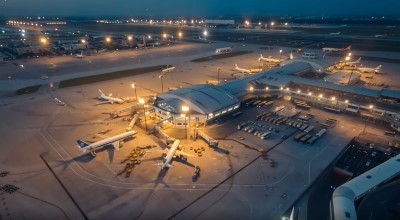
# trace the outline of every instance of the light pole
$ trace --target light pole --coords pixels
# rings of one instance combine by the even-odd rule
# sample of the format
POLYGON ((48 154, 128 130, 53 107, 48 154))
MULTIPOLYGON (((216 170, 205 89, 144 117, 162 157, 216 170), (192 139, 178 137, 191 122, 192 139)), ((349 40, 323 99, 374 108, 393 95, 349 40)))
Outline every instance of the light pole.
POLYGON ((163 94, 163 76, 165 75, 162 74, 160 75, 159 76, 159 77, 161 81, 162 92, 163 94))
POLYGON ((282 48, 281 50, 280 48, 279 53, 279 60, 281 61, 282 48))
POLYGON ((141 103, 143 107, 144 118, 145 122, 145 127, 147 133, 147 124, 146 115, 144 103, 145 103, 143 98, 140 98, 139 101, 140 105, 141 103))
MULTIPOLYGON (((182 106, 182 111, 184 112, 183 116, 184 114, 185 122, 185 139, 187 139, 187 124, 188 124, 186 120, 186 114, 189 110, 189 107, 187 106, 182 106)), ((189 125, 190 123, 190 115, 189 117, 189 125)))
POLYGON ((132 83, 132 88, 134 89, 135 93, 136 103, 138 100, 137 93, 135 83, 132 83))
POLYGON ((218 86, 220 83, 220 74, 219 76, 220 71, 220 67, 218 67, 217 69, 218 73, 217 76, 218 82, 218 86))

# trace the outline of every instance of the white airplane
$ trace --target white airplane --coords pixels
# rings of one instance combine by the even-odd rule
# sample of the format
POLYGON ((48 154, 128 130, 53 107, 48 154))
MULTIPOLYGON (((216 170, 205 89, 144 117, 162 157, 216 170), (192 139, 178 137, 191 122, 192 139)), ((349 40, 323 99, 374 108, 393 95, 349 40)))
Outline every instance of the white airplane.
POLYGON ((351 45, 347 46, 349 47, 343 48, 322 48, 323 52, 333 52, 346 51, 351 49, 351 45))
POLYGON ((113 104, 115 103, 120 104, 124 103, 124 100, 120 98, 112 97, 112 94, 106 95, 99 89, 100 95, 100 96, 96 97, 101 100, 105 100, 103 102, 99 102, 96 104, 104 104, 108 103, 113 104))
POLYGON ((239 68, 237 64, 235 64, 235 68, 232 70, 242 73, 251 73, 251 71, 247 69, 239 68))
POLYGON ((133 130, 111 137, 109 137, 97 142, 89 144, 84 142, 85 141, 77 140, 78 145, 77 146, 79 151, 81 151, 85 152, 88 150, 91 152, 92 156, 96 156, 96 154, 95 150, 103 148, 109 145, 113 145, 113 146, 115 150, 119 150, 120 147, 123 142, 121 141, 136 134, 137 132, 133 130))
POLYGON ((262 56, 264 55, 260 54, 260 58, 259 56, 258 60, 261 61, 273 63, 280 63, 280 60, 279 59, 275 59, 270 57, 266 58, 262 56))
POLYGON ((84 56, 82 50, 80 53, 75 55, 75 58, 83 58, 84 56))
POLYGON ((283 217, 280 219, 285 220, 294 220, 294 210, 295 212, 294 206, 290 215, 290 217, 283 217))
POLYGON ((164 152, 165 156, 163 159, 163 163, 155 164, 156 165, 160 167, 161 169, 173 167, 170 163, 174 157, 178 157, 182 156, 193 157, 195 158, 196 156, 183 152, 177 149, 179 148, 180 142, 179 140, 175 140, 170 149, 166 152, 164 152))
POLYGON ((330 35, 340 35, 342 33, 340 32, 332 32, 334 33, 330 33, 330 35))
POLYGON ((168 73, 174 71, 176 67, 172 66, 167 68, 166 68, 162 70, 162 73, 168 73))
POLYGON ((359 64, 361 60, 361 56, 359 59, 355 61, 345 62, 343 63, 346 65, 350 66, 359 64))
POLYGON ((358 71, 362 73, 379 73, 380 69, 381 69, 382 65, 377 66, 376 68, 366 67, 358 67, 358 71))

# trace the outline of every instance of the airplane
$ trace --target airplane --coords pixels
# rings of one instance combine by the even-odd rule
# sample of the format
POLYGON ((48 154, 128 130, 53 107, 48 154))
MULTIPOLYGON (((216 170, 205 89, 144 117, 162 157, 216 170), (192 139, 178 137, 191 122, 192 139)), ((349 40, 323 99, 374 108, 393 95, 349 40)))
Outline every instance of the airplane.
POLYGON ((349 47, 343 48, 322 48, 323 52, 333 52, 346 51, 351 49, 351 45, 347 46, 349 47))
POLYGON ((111 137, 109 137, 97 142, 89 144, 81 140, 77 140, 78 145, 77 146, 79 151, 81 151, 85 152, 88 150, 90 151, 92 156, 96 156, 96 154, 95 150, 103 148, 109 145, 113 145, 113 146, 115 150, 119 150, 122 140, 134 135, 138 132, 133 130, 111 137))
POLYGON ((83 58, 84 56, 82 50, 80 53, 75 55, 75 58, 83 58))
POLYGON ((340 35, 342 33, 340 32, 335 32, 331 33, 328 34, 332 35, 340 35))
POLYGON ((100 95, 100 96, 96 97, 101 100, 105 100, 103 102, 99 102, 96 104, 104 104, 108 103, 113 104, 115 103, 120 104, 124 103, 124 100, 120 98, 112 97, 112 94, 106 95, 99 89, 100 95))
POLYGON ((232 70, 242 73, 251 73, 251 71, 247 69, 239 68, 237 64, 235 64, 235 68, 232 70))
POLYGON ((262 56, 264 55, 260 54, 260 57, 257 59, 260 61, 262 61, 274 63, 280 63, 280 60, 279 59, 275 59, 270 57, 266 58, 262 56))
POLYGON ((167 68, 166 68, 162 70, 162 73, 168 73, 174 71, 176 67, 172 66, 167 68))
POLYGON ((161 169, 173 167, 170 163, 174 157, 178 157, 182 156, 193 157, 195 158, 196 156, 183 152, 177 149, 179 148, 180 142, 179 140, 175 140, 170 149, 166 152, 164 152, 165 156, 163 159, 163 163, 154 164, 160 167, 161 169))
POLYGON ((346 65, 350 66, 359 64, 361 60, 361 57, 359 57, 359 59, 355 61, 345 62, 343 63, 346 65))
POLYGON ((366 67, 358 67, 358 71, 364 73, 379 73, 380 69, 381 69, 382 65, 377 66, 376 68, 366 67))
POLYGON ((295 209, 294 206, 290 215, 290 217, 283 217, 280 219, 285 220, 294 220, 295 216, 294 215, 295 209))

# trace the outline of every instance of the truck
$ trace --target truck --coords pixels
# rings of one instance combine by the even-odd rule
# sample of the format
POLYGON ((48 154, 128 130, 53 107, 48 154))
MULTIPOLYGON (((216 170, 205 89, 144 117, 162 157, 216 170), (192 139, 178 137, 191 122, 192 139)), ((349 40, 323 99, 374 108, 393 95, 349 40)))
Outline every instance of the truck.
POLYGON ((324 128, 320 130, 315 136, 319 138, 323 135, 324 135, 324 134, 326 131, 326 129, 324 128))
POLYGON ((312 136, 308 134, 307 134, 305 135, 301 138, 300 139, 299 141, 303 143, 307 143, 305 142, 312 136))
POLYGON ((314 128, 314 126, 310 125, 312 126, 310 126, 306 129, 303 131, 306 133, 310 133, 314 128))
POLYGON ((300 139, 301 138, 307 134, 303 132, 299 132, 294 136, 294 140, 299 141, 300 139))

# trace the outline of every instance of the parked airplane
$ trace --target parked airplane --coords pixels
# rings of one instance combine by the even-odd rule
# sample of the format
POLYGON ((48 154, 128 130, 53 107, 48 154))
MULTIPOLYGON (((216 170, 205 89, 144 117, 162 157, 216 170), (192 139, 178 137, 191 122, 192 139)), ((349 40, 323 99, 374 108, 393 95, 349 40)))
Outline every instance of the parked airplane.
POLYGON ((223 47, 225 48, 220 48, 216 49, 216 52, 217 54, 220 53, 232 52, 232 48, 230 47, 223 47))
POLYGON ((342 33, 340 32, 332 32, 334 33, 330 33, 330 35, 340 35, 342 33))
POLYGON ((174 71, 176 67, 172 66, 167 68, 166 68, 162 70, 162 73, 168 73, 174 71))
POLYGON ((82 50, 80 53, 75 55, 75 58, 83 58, 84 56, 82 50))
POLYGON ((376 68, 366 67, 358 67, 358 71, 362 73, 379 73, 380 69, 381 69, 382 65, 377 66, 376 68))
POLYGON ((361 56, 359 59, 355 61, 345 62, 343 63, 346 65, 351 66, 359 64, 361 60, 361 56))
POLYGON ((232 70, 242 73, 251 73, 251 70, 240 68, 239 68, 237 64, 235 64, 235 68, 232 70))
POLYGON ((106 138, 103 140, 93 143, 89 144, 84 142, 85 141, 77 140, 78 145, 77 146, 79 150, 84 152, 88 150, 91 152, 92 156, 96 156, 96 154, 95 150, 103 148, 106 146, 111 145, 113 146, 115 150, 119 150, 120 147, 123 142, 121 141, 136 134, 137 132, 133 130, 115 136, 106 138))
POLYGON ((162 168, 162 169, 167 168, 173 167, 170 163, 174 157, 186 156, 187 157, 196 157, 196 156, 183 152, 177 149, 179 148, 180 142, 179 140, 175 140, 171 147, 168 151, 164 152, 165 156, 163 159, 163 163, 155 164, 156 165, 162 168))
POLYGON ((270 57, 266 58, 262 56, 264 55, 260 54, 260 58, 259 56, 258 60, 261 61, 273 63, 280 63, 280 60, 279 59, 275 59, 270 57))
POLYGON ((116 103, 120 104, 124 103, 124 100, 120 98, 112 97, 112 94, 106 95, 99 89, 100 95, 100 96, 96 97, 101 100, 105 100, 103 102, 99 102, 96 104, 104 104, 108 103, 112 104, 116 103))
POLYGON ((322 48, 323 52, 333 52, 346 51, 351 49, 351 45, 347 46, 349 47, 343 48, 322 48))

